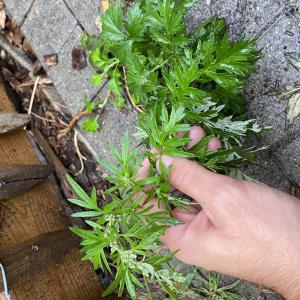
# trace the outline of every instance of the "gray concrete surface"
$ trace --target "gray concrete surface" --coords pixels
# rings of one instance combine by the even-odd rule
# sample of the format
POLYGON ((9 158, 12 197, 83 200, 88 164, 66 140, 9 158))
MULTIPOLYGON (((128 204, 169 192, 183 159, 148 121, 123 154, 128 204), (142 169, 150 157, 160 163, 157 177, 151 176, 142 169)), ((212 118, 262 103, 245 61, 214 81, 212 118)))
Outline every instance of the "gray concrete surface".
MULTIPOLYGON (((257 73, 250 77, 245 93, 249 116, 257 119, 260 124, 273 126, 273 129, 256 138, 249 139, 247 144, 252 145, 270 144, 270 149, 259 155, 258 160, 259 164, 245 168, 247 174, 267 184, 287 191, 291 183, 300 186, 300 116, 296 116, 291 123, 287 118, 289 107, 289 96, 280 101, 278 96, 288 88, 300 84, 300 72, 288 60, 289 53, 294 53, 300 57, 300 29, 299 0, 212 0, 209 6, 205 0, 201 0, 187 15, 185 19, 190 31, 211 15, 225 18, 232 39, 244 34, 249 38, 258 38, 258 47, 263 49, 263 56, 257 65, 257 73)), ((17 21, 22 24, 22 30, 31 43, 38 56, 43 61, 44 54, 58 53, 59 61, 58 65, 49 69, 45 66, 60 95, 73 114, 82 109, 82 100, 84 96, 92 97, 98 91, 89 84, 89 78, 93 71, 89 66, 80 71, 73 70, 71 66, 71 54, 73 47, 79 44, 79 40, 84 30, 93 33, 97 32, 96 21, 100 1, 93 0, 88 2, 76 0, 37 0, 33 2, 24 0, 5 0, 6 8, 17 21)), ((120 142, 120 138, 126 131, 133 132, 136 120, 136 113, 132 111, 118 111, 110 103, 100 117, 101 130, 95 134, 83 133, 84 137, 98 157, 109 159, 108 144, 112 143, 118 146, 120 142)), ((250 284, 242 284, 239 289, 243 295, 240 299, 278 299, 277 295, 271 294, 265 296, 250 284)))
POLYGON ((248 173, 265 183, 285 190, 289 181, 300 186, 299 165, 294 165, 299 159, 300 148, 294 147, 289 151, 288 156, 280 155, 281 159, 274 164, 278 147, 285 149, 294 139, 300 135, 300 116, 296 117, 291 124, 287 119, 289 99, 279 100, 278 96, 288 88, 300 84, 300 72, 286 59, 289 53, 300 53, 300 28, 299 1, 263 0, 256 1, 250 0, 243 1, 239 0, 216 0, 209 6, 203 1, 199 1, 199 4, 185 17, 190 31, 194 29, 203 20, 210 16, 216 16, 225 18, 231 38, 235 38, 242 35, 252 38, 258 38, 257 47, 263 50, 263 56, 257 64, 257 73, 251 76, 244 94, 247 100, 249 117, 257 119, 260 124, 273 127, 272 130, 267 131, 260 136, 257 143, 271 145, 266 162, 257 166, 249 166, 248 173), (288 168, 289 172, 281 173, 288 168))
POLYGON ((18 24, 21 24, 32 6, 33 0, 17 0, 19 1, 13 0, 6 0, 5 3, 6 8, 15 19, 18 24))
POLYGON ((98 89, 92 86, 90 82, 90 78, 94 72, 90 66, 88 66, 80 70, 74 69, 72 66, 72 49, 80 44, 80 38, 84 33, 80 26, 76 25, 74 29, 68 37, 63 46, 59 52, 58 65, 51 67, 44 66, 49 76, 55 83, 55 85, 65 103, 68 105, 72 114, 75 114, 80 111, 84 108, 84 104, 83 100, 85 96, 90 98, 97 94, 98 89))
POLYGON ((65 0, 65 2, 68 6, 71 11, 78 22, 85 30, 87 32, 90 34, 97 34, 97 30, 96 21, 100 14, 100 2, 102 1, 96 0, 83 1, 81 0, 65 0))
POLYGON ((275 157, 277 158, 279 163, 284 171, 286 176, 296 185, 299 185, 300 171, 300 136, 298 135, 299 136, 286 145, 281 145, 283 146, 279 147, 275 153, 275 157))
POLYGON ((22 27, 22 30, 30 42, 39 58, 43 63, 43 56, 46 55, 60 52, 68 38, 73 31, 77 23, 72 14, 65 4, 63 0, 54 0, 50 1, 40 0, 36 0, 26 18, 22 27))

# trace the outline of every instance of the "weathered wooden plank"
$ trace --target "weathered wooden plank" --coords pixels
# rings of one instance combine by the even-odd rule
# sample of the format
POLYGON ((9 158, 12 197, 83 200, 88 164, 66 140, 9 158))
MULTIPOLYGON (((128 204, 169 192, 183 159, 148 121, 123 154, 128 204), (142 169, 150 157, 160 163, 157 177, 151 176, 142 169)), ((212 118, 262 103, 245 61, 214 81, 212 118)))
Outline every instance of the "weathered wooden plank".
MULTIPOLYGON (((67 199, 76 198, 76 194, 72 190, 69 185, 67 181, 66 175, 69 174, 62 163, 56 155, 51 147, 48 142, 39 130, 33 129, 30 133, 40 149, 43 153, 47 159, 53 166, 54 171, 59 181, 59 185, 62 192, 67 199)), ((69 217, 74 213, 79 211, 78 208, 71 208, 68 204, 66 199, 61 200, 61 202, 64 207, 66 212, 69 217)), ((82 219, 78 218, 71 218, 72 225, 76 227, 85 227, 86 225, 82 219)))
MULTIPOLYGON (((52 231, 64 230, 71 225, 52 185, 46 180, 35 186, 23 194, 16 197, 0 201, 0 252, 10 249, 21 243, 45 233, 52 231)), ((23 300, 27 299, 34 300, 72 300, 77 299, 92 300, 96 300, 100 299, 101 291, 100 285, 96 274, 93 270, 91 263, 80 259, 81 255, 78 248, 73 247, 70 252, 66 254, 58 264, 54 266, 50 266, 47 270, 13 287, 10 292, 14 299, 23 300)), ((35 165, 40 163, 24 130, 16 130, 0 136, 0 165, 20 164, 35 165)), ((5 92, 0 80, 0 111, 14 112, 13 108, 5 92)))
POLYGON ((9 198, 14 197, 21 194, 26 191, 33 186, 42 181, 46 179, 53 170, 52 165, 0 165, 0 200, 9 198))
POLYGON ((30 122, 31 118, 29 115, 23 114, 12 113, 0 112, 0 134, 1 134, 17 129, 24 127, 26 125, 30 122))
MULTIPOLYGON (((73 246, 78 246, 79 239, 75 236, 67 229, 65 230, 52 232, 44 234, 24 242, 4 251, 0 252, 0 260, 5 269, 8 286, 11 288, 17 284, 29 279, 50 267, 50 266, 54 266, 59 263, 65 254, 71 251, 73 246)), ((2 289, 2 280, 0 277, 0 292, 2 289)))

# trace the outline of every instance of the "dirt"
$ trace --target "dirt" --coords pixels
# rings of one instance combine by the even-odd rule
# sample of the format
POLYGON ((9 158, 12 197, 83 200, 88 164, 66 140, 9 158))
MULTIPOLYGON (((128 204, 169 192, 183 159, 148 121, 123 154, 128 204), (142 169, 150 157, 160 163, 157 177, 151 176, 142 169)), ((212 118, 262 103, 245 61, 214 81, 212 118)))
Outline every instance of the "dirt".
MULTIPOLYGON (((108 188, 109 184, 102 179, 102 174, 92 156, 83 144, 78 141, 78 148, 83 157, 83 169, 80 173, 82 167, 74 141, 74 130, 67 134, 61 134, 62 130, 66 128, 71 118, 54 108, 49 102, 42 91, 42 87, 52 85, 51 80, 47 77, 46 72, 42 69, 34 52, 22 34, 15 22, 6 17, 5 27, 1 31, 12 45, 21 49, 36 67, 35 70, 35 75, 40 77, 39 82, 34 97, 32 109, 32 118, 31 127, 39 130, 44 136, 59 159, 74 178, 75 178, 89 193, 94 185, 97 190, 98 195, 101 201, 104 190, 108 188)), ((27 70, 21 67, 6 53, 2 53, 0 60, 1 74, 5 81, 9 83, 16 95, 17 102, 17 110, 24 113, 28 112, 31 97, 33 92, 34 82, 31 78, 27 70)), ((50 59, 51 63, 55 63, 55 59, 50 59)))

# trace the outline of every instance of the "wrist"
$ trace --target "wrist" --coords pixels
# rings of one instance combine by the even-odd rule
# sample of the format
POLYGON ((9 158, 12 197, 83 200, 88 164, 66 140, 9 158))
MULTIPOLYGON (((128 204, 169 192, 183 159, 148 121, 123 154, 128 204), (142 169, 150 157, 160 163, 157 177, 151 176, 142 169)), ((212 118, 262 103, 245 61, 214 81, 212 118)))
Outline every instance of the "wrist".
POLYGON ((282 272, 282 274, 277 284, 275 282, 273 288, 285 298, 288 300, 296 300, 300 299, 300 247, 299 247, 297 252, 293 257, 292 255, 291 259, 284 269, 285 271, 286 272, 282 272))
POLYGON ((282 295, 285 299, 290 300, 296 300, 300 299, 300 279, 298 275, 294 273, 290 273, 289 276, 289 277, 298 276, 298 278, 291 278, 290 282, 287 283, 282 286, 278 287, 278 288, 276 291, 282 295))

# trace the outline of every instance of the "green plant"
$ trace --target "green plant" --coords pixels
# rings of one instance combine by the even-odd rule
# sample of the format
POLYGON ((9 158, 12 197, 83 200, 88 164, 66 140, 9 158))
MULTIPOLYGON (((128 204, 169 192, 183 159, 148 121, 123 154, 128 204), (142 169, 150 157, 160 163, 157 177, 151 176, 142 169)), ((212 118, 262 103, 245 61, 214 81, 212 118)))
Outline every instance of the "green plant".
POLYGON ((192 288, 201 296, 205 299, 214 300, 239 300, 240 296, 236 294, 233 290, 242 282, 239 280, 231 284, 227 285, 222 285, 220 282, 220 273, 209 272, 205 277, 199 269, 195 269, 194 276, 193 280, 197 280, 198 286, 200 282, 202 287, 198 288, 192 288))
MULTIPOLYGON (((189 279, 174 271, 169 263, 175 254, 165 255, 160 254, 159 237, 168 226, 179 222, 170 216, 171 209, 175 207, 186 208, 190 203, 188 199, 173 197, 169 192, 169 185, 167 177, 171 168, 165 169, 160 162, 160 156, 164 154, 191 159, 213 171, 244 178, 238 167, 242 164, 253 162, 255 152, 260 149, 243 149, 242 143, 245 136, 263 131, 254 121, 245 119, 245 102, 241 94, 249 74, 255 71, 254 65, 261 53, 253 48, 255 41, 241 38, 234 42, 230 41, 226 32, 224 20, 210 19, 203 23, 192 34, 187 34, 183 18, 187 10, 195 2, 190 0, 150 0, 148 1, 136 1, 134 6, 127 9, 124 16, 120 1, 110 2, 110 8, 102 15, 102 32, 99 38, 94 36, 82 38, 82 43, 89 54, 90 61, 97 71, 91 80, 93 84, 99 86, 108 83, 108 89, 114 97, 116 106, 122 108, 128 100, 139 113, 137 136, 148 150, 144 152, 131 149, 128 134, 123 138, 121 152, 111 146, 111 152, 117 164, 99 161, 109 172, 107 179, 114 185, 107 193, 110 201, 98 204, 95 189, 90 197, 69 177, 69 182, 81 200, 69 200, 74 204, 88 210, 73 216, 85 218, 90 230, 73 228, 73 232, 83 238, 82 244, 86 259, 91 260, 96 268, 107 269, 112 275, 113 281, 104 294, 108 294, 117 289, 120 296, 125 288, 133 299, 137 298, 136 287, 144 287, 151 294, 149 283, 157 281, 171 297, 176 299, 189 289, 189 279), (189 150, 185 145, 189 140, 187 134, 182 137, 177 136, 179 132, 187 132, 193 124, 200 124, 209 135, 189 150), (150 160, 150 173, 148 179, 138 180, 137 173, 145 156, 150 160), (208 143, 215 135, 221 140, 223 148, 215 151, 206 150, 208 143), (151 214, 151 202, 156 197, 164 211, 151 214), (155 148, 157 155, 150 152, 150 148, 155 148)), ((87 128, 96 130, 95 121, 88 121, 87 128)), ((86 103, 87 109, 94 109, 86 103)))

